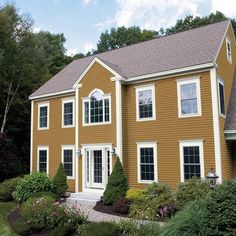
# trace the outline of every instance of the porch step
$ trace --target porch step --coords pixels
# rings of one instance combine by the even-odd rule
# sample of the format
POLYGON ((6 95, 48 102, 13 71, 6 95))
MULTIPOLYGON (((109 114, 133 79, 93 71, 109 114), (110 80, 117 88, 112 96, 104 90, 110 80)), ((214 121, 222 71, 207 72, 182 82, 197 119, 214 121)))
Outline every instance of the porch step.
POLYGON ((103 192, 80 192, 78 193, 71 193, 70 197, 68 198, 69 202, 70 200, 75 201, 89 201, 96 202, 101 200, 101 196, 103 195, 103 192))

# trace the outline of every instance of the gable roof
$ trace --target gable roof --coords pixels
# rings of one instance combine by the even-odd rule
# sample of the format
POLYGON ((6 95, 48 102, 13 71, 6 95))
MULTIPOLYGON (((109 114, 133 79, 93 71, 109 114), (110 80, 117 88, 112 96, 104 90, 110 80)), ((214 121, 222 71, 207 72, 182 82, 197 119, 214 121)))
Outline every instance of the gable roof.
POLYGON ((113 50, 76 60, 71 63, 42 86, 29 97, 32 98, 38 96, 72 90, 72 87, 77 80, 96 56, 99 59, 119 74, 125 78, 129 78, 172 70, 187 67, 209 63, 214 63, 222 41, 227 29, 230 24, 229 20, 217 23, 201 27, 178 33, 158 38, 129 46, 113 50))

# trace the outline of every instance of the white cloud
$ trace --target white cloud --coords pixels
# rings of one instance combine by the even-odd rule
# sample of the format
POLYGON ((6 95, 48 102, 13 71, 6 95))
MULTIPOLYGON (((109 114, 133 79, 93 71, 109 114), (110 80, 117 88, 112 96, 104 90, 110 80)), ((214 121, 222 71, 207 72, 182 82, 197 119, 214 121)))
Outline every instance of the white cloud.
POLYGON ((93 51, 91 50, 95 48, 95 47, 92 42, 88 41, 86 41, 83 46, 84 52, 87 53, 89 51, 93 51))
POLYGON ((40 27, 33 27, 33 33, 39 33, 41 30, 42 32, 42 28, 40 27))
POLYGON ((82 0, 82 2, 86 5, 90 4, 90 2, 91 4, 93 0, 82 0))
POLYGON ((106 21, 97 23, 95 26, 99 31, 110 28, 112 26, 118 27, 123 26, 129 27, 130 26, 137 25, 143 28, 153 29, 157 30, 161 27, 165 28, 171 26, 175 24, 177 19, 184 17, 186 15, 199 15, 199 6, 204 0, 150 0, 117 0, 118 8, 115 17, 112 19, 107 19, 106 21))
POLYGON ((78 53, 78 49, 76 48, 70 48, 72 49, 67 49, 66 54, 68 56, 73 56, 78 53))
POLYGON ((234 18, 236 17, 236 13, 235 0, 213 0, 211 1, 212 3, 212 12, 214 12, 218 10, 219 11, 220 11, 226 15, 227 17, 234 18))

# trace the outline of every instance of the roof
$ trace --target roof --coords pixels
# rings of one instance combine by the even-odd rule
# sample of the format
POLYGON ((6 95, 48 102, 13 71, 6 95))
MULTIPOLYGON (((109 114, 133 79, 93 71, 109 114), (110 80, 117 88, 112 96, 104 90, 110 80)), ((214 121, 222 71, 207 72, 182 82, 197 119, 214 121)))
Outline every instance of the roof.
POLYGON ((214 62, 227 28, 230 22, 229 20, 217 23, 166 36, 140 43, 109 51, 91 56, 76 60, 71 63, 42 86, 29 97, 31 97, 49 94, 67 90, 71 90, 73 85, 93 59, 96 57, 105 63, 123 77, 128 78, 167 71, 197 65, 214 62))
POLYGON ((236 131, 236 105, 235 107, 236 101, 236 70, 235 68, 234 78, 231 92, 229 104, 228 111, 226 116, 225 129, 227 131, 236 131))

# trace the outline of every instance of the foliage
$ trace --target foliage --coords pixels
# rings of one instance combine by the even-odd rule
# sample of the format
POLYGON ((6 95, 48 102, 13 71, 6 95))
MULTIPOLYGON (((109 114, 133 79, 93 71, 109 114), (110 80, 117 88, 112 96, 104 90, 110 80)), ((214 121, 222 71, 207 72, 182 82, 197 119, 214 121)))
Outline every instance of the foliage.
POLYGON ((133 233, 138 231, 138 226, 135 220, 131 219, 124 219, 126 220, 121 220, 117 222, 117 226, 121 235, 125 235, 127 236, 131 235, 135 234, 133 233))
POLYGON ((38 192, 45 192, 49 191, 49 192, 53 190, 53 182, 45 173, 35 172, 34 173, 27 175, 23 178, 21 182, 17 185, 16 189, 13 193, 13 198, 16 200, 21 202, 27 200, 31 195, 32 194, 38 192))
POLYGON ((128 198, 122 197, 116 201, 113 206, 113 209, 117 212, 123 214, 128 214, 129 212, 130 204, 131 204, 130 200, 126 199, 128 198))
POLYGON ((173 219, 170 221, 165 225, 163 227, 161 231, 161 236, 173 236, 171 235, 180 236, 186 236, 190 235, 203 236, 208 235, 207 232, 207 228, 205 227, 206 217, 205 205, 204 201, 194 201, 189 203, 181 210, 182 211, 177 212, 173 219))
POLYGON ((62 224, 58 226, 54 231, 53 229, 52 236, 65 236, 72 235, 72 232, 73 234, 76 230, 76 228, 70 223, 64 223, 66 224, 62 224))
POLYGON ((55 201, 57 199, 57 195, 52 192, 36 192, 34 193, 33 193, 30 195, 28 199, 37 198, 43 197, 44 196, 48 196, 54 199, 55 201))
POLYGON ((0 183, 0 201, 9 201, 13 200, 12 194, 15 190, 17 185, 20 183, 21 179, 20 177, 15 177, 17 178, 8 179, 10 180, 5 180, 4 182, 0 183))
POLYGON ((146 191, 138 189, 129 189, 126 194, 126 198, 132 201, 139 201, 139 200, 141 201, 145 196, 146 191))
POLYGON ((54 183, 54 193, 58 195, 59 196, 64 196, 67 189, 68 188, 67 183, 67 178, 64 167, 63 166, 61 162, 59 166, 59 167, 55 176, 54 177, 53 181, 54 183))
POLYGON ((127 191, 128 186, 127 179, 120 161, 118 156, 112 172, 108 179, 108 182, 105 190, 103 196, 103 200, 105 204, 112 204, 118 200, 119 198, 124 197, 127 191))
POLYGON ((196 177, 191 178, 186 181, 181 183, 177 186, 176 194, 176 198, 177 204, 179 208, 183 207, 185 204, 191 201, 198 200, 206 197, 206 196, 210 190, 209 183, 206 181, 204 181, 196 177))
POLYGON ((222 184, 217 186, 215 190, 211 192, 209 197, 207 197, 206 202, 206 209, 207 215, 206 217, 207 221, 207 225, 209 229, 210 235, 236 235, 236 207, 235 209, 236 203, 236 179, 231 180, 227 180, 222 184))
POLYGON ((86 224, 79 226, 78 231, 79 235, 84 236, 118 236, 120 235, 119 230, 116 224, 115 223, 107 222, 102 222, 100 223, 96 223, 86 224))
POLYGON ((152 223, 145 223, 140 225, 138 231, 137 236, 144 236, 142 235, 149 236, 156 236, 160 234, 160 227, 158 223, 150 222, 152 223))

